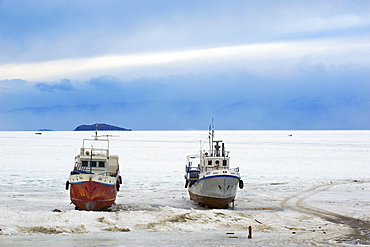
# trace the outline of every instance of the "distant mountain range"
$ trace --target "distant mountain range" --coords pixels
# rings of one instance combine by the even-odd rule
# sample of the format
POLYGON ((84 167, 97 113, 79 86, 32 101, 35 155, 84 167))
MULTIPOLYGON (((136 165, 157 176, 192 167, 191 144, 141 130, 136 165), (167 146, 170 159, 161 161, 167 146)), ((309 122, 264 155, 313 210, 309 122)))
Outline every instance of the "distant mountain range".
MULTIPOLYGON (((72 129, 81 122, 113 122, 119 125, 129 126, 139 130, 174 130, 207 129, 212 118, 214 118, 217 129, 241 130, 282 130, 286 129, 297 130, 343 130, 370 129, 370 100, 365 98, 353 97, 300 97, 284 103, 248 100, 225 104, 218 102, 200 102, 180 100, 127 102, 104 104, 44 107, 34 108, 23 108, 1 113, 1 118, 12 119, 17 129, 37 129, 44 128, 64 130, 72 129)), ((90 130, 95 130, 95 125, 89 125, 90 130)))
POLYGON ((288 102, 279 108, 270 113, 269 117, 273 122, 273 126, 278 129, 370 129, 370 100, 357 97, 343 98, 345 97, 301 97, 288 102))

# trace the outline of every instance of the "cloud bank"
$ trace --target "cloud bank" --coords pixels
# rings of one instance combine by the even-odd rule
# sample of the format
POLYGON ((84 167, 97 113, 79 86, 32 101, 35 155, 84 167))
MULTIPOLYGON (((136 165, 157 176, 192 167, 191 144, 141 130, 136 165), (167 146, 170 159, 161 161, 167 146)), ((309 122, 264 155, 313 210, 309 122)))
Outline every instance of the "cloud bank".
POLYGON ((2 90, 1 100, 7 104, 1 104, 1 125, 4 130, 34 130, 46 128, 57 130, 71 130, 83 123, 105 122, 136 130, 157 129, 206 129, 211 118, 215 118, 219 129, 366 129, 370 127, 370 115, 365 113, 370 112, 368 75, 356 73, 351 76, 345 72, 341 78, 337 73, 331 74, 319 65, 313 68, 304 70, 304 75, 309 75, 310 80, 298 80, 294 78, 285 79, 269 78, 262 79, 244 72, 224 74, 196 76, 192 75, 149 78, 143 78, 127 81, 108 75, 98 77, 84 82, 64 80, 58 83, 35 83, 17 80, 11 81, 1 81, 0 85, 15 85, 22 84, 22 90, 2 90), (352 84, 347 84, 350 79, 352 84))
POLYGON ((370 68, 370 36, 355 37, 357 38, 311 40, 290 42, 269 43, 227 47, 223 47, 167 53, 105 56, 80 59, 72 59, 40 62, 0 65, 0 79, 16 78, 20 76, 26 80, 54 80, 63 76, 73 79, 81 78, 88 79, 93 73, 98 75, 112 73, 120 78, 131 79, 146 76, 167 76, 172 74, 205 73, 213 73, 215 69, 219 72, 242 70, 261 76, 290 76, 297 72, 297 66, 302 66, 304 61, 315 65, 320 64, 324 67, 333 69, 345 66, 358 66, 365 70, 370 68))

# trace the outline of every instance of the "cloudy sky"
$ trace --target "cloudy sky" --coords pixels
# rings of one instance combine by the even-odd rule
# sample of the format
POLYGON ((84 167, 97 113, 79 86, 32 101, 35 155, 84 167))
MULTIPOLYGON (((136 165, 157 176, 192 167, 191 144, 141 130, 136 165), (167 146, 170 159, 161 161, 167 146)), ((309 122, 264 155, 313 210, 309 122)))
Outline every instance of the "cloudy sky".
MULTIPOLYGON (((343 105, 344 100, 361 99, 363 109, 370 97, 370 0, 350 0, 323 1, 229 0, 180 1, 166 0, 49 1, 41 0, 0 0, 0 130, 24 130, 46 128, 61 130, 72 129, 78 125, 105 122, 135 129, 190 129, 207 128, 212 117, 225 129, 243 129, 256 128, 258 120, 249 122, 242 119, 257 119, 256 115, 273 111, 293 100, 300 98, 312 102, 332 98, 343 105), (213 107, 221 107, 224 114, 217 114, 213 107), (232 110, 239 112, 227 115, 232 110)), ((272 123, 261 128, 275 128, 272 123)))

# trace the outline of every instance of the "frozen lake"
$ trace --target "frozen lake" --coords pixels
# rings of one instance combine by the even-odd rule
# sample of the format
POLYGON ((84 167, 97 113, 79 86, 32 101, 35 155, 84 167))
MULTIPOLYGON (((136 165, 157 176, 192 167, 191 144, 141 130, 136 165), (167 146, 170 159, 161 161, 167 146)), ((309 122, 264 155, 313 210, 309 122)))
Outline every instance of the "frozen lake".
POLYGON ((0 182, 0 246, 30 245, 77 246, 242 246, 248 245, 261 246, 333 245, 342 246, 361 244, 370 244, 370 181, 370 131, 215 131, 215 137, 224 141, 231 157, 231 167, 239 167, 245 186, 243 190, 238 190, 234 210, 215 210, 205 209, 190 201, 187 191, 184 187, 184 169, 187 155, 197 153, 200 145, 208 136, 208 131, 156 131, 100 132, 100 134, 111 134, 111 154, 119 155, 123 183, 112 212, 94 212, 76 211, 70 203, 69 192, 65 190, 65 183, 74 164, 74 158, 82 144, 82 139, 91 137, 94 132, 42 132, 41 136, 32 132, 0 132, 0 167, 2 176, 0 182), (248 226, 252 226, 254 238, 248 239, 248 226))

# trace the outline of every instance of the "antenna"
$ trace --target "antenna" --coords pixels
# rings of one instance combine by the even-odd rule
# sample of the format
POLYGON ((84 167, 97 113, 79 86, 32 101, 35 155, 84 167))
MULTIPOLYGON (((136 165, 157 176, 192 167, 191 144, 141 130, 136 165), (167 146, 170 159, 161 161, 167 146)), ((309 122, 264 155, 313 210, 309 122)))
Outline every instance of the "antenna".
POLYGON ((209 144, 209 149, 211 150, 211 154, 213 157, 213 150, 212 137, 211 139, 212 134, 211 133, 212 125, 210 125, 209 128, 209 134, 208 138, 209 144))

